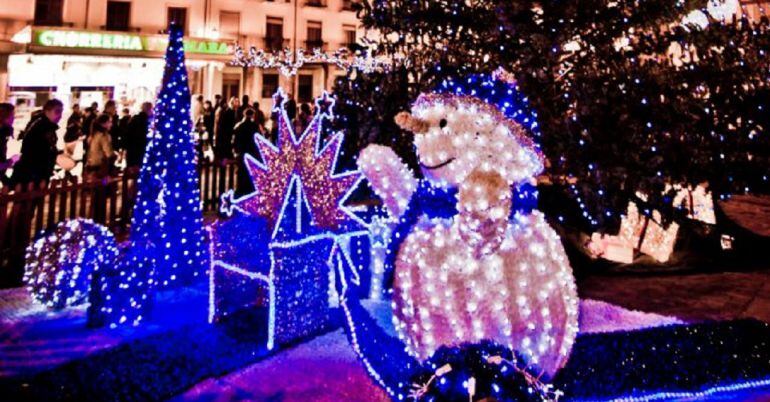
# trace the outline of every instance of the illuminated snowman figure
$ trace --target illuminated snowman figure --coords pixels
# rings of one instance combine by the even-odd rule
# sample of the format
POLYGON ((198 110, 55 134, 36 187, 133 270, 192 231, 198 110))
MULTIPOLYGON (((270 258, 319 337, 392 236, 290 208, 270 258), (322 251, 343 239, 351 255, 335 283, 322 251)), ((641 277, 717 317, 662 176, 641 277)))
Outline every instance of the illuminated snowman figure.
MULTIPOLYGON (((462 343, 491 340, 517 351, 526 358, 530 367, 551 376, 566 363, 577 332, 578 300, 572 271, 559 238, 539 211, 517 212, 518 197, 511 196, 517 186, 531 182, 543 170, 543 158, 530 138, 525 126, 510 117, 513 99, 493 102, 479 96, 479 91, 467 94, 453 85, 450 92, 422 94, 412 106, 411 113, 403 112, 396 117, 397 124, 412 132, 424 179, 417 180, 391 149, 380 145, 370 145, 359 155, 359 166, 397 224, 390 244, 391 254, 386 262, 386 285, 389 270, 393 292, 393 323, 408 352, 422 362, 443 345, 456 346, 462 343)), ((499 90, 515 91, 514 87, 487 80, 480 93, 500 95, 499 90)))

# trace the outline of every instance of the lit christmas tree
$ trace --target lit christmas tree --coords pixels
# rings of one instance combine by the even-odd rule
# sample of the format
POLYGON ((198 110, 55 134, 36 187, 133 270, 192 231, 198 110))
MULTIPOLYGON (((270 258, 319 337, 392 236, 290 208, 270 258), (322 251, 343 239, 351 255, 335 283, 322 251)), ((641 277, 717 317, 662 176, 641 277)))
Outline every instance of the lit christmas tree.
POLYGON ((202 272, 206 258, 203 242, 202 214, 200 207, 199 184, 190 116, 190 94, 184 56, 183 33, 179 27, 172 25, 166 55, 166 63, 162 84, 155 108, 155 116, 138 181, 138 193, 132 223, 133 259, 154 259, 153 270, 155 285, 162 288, 179 284, 188 284, 202 272))
POLYGON ((767 102, 770 97, 769 65, 770 23, 767 18, 750 20, 742 2, 730 0, 645 1, 631 0, 537 0, 450 2, 399 0, 354 2, 363 28, 380 33, 374 54, 392 62, 389 69, 364 75, 353 70, 335 87, 335 96, 345 100, 338 105, 338 121, 345 127, 349 143, 377 143, 389 146, 416 170, 417 166, 411 138, 396 127, 392 119, 422 92, 433 89, 447 77, 463 77, 476 72, 490 73, 502 67, 526 95, 541 127, 537 140, 548 160, 545 172, 557 193, 574 201, 558 204, 566 225, 615 233, 630 200, 644 205, 639 211, 649 217, 657 209, 665 220, 684 220, 689 211, 674 205, 676 185, 696 187, 704 182, 715 197, 724 198, 737 193, 770 193, 770 136, 766 135, 770 120, 767 102), (643 203, 637 192, 647 197, 643 203))

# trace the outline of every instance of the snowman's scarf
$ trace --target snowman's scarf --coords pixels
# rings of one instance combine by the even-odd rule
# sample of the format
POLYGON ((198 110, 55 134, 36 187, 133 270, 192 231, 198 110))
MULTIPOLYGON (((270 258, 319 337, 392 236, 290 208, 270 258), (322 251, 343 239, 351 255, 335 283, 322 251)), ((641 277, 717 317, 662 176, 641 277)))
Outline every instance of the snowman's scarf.
MULTIPOLYGON (((429 180, 421 179, 416 190, 413 194, 405 211, 392 233, 388 245, 387 253, 384 263, 384 273, 383 284, 385 289, 392 289, 396 259, 401 245, 422 216, 431 219, 449 219, 458 214, 457 205, 458 188, 445 188, 434 185, 429 180)), ((509 219, 513 219, 516 213, 525 214, 530 212, 537 207, 537 189, 528 183, 512 187, 512 205, 509 219)))

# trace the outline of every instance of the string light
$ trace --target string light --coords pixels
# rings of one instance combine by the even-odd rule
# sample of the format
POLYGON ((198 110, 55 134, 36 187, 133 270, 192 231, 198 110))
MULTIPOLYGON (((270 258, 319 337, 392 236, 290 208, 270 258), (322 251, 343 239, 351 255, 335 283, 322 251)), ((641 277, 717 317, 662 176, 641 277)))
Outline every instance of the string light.
POLYGON ((363 221, 350 209, 344 205, 345 201, 363 178, 358 171, 336 173, 337 164, 343 137, 341 132, 334 133, 324 145, 321 141, 322 133, 332 116, 334 100, 325 93, 316 101, 316 109, 319 110, 300 137, 296 137, 293 131, 291 122, 285 111, 286 96, 281 88, 274 96, 275 103, 274 110, 279 114, 278 125, 279 138, 277 147, 262 137, 258 137, 259 159, 250 155, 245 156, 246 165, 256 191, 234 200, 232 191, 228 191, 224 196, 225 202, 222 212, 226 214, 236 208, 245 214, 264 216, 269 222, 275 237, 279 229, 277 222, 281 214, 279 210, 285 206, 287 188, 291 179, 296 178, 303 189, 302 194, 297 200, 305 203, 312 212, 313 222, 317 226, 333 230, 338 229, 342 223, 351 220, 363 225, 363 221))

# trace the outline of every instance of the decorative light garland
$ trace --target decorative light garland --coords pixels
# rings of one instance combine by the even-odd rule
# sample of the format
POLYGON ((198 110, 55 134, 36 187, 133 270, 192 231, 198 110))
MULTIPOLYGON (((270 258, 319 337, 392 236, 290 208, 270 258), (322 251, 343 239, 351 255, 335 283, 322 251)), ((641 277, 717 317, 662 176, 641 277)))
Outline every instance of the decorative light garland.
POLYGON ((231 64, 243 67, 254 67, 264 69, 275 69, 285 76, 294 76, 306 64, 318 63, 335 65, 340 68, 346 70, 354 69, 366 73, 385 70, 389 68, 392 63, 387 59, 375 56, 371 46, 366 46, 363 51, 354 52, 346 48, 341 48, 331 53, 325 52, 319 48, 315 48, 309 51, 300 47, 294 51, 288 48, 273 52, 267 52, 254 46, 250 47, 247 54, 240 45, 236 45, 234 56, 231 64))

